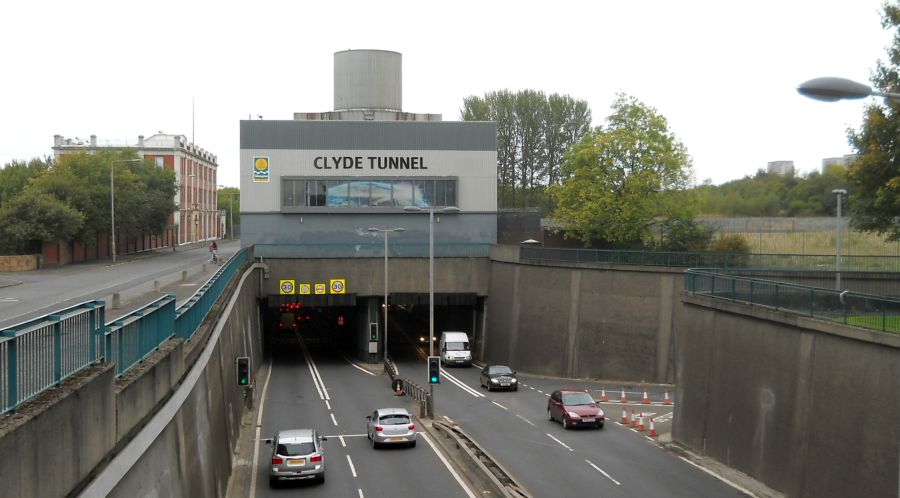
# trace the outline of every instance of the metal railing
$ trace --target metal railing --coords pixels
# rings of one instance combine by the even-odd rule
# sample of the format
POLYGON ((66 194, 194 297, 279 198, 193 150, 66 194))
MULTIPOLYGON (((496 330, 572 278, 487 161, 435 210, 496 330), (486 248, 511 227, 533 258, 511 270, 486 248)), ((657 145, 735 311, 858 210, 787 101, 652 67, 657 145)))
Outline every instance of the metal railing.
POLYGON ((713 269, 689 269, 685 274, 684 282, 685 290, 692 294, 762 306, 829 321, 892 333, 900 333, 900 300, 866 294, 793 284, 768 280, 725 274, 713 269))
MULTIPOLYGON (((359 237, 363 240, 343 243, 326 243, 318 244, 314 243, 298 244, 254 244, 254 256, 266 258, 318 259, 327 258, 384 258, 384 247, 381 239, 373 240, 359 237)), ((489 257, 491 243, 447 242, 434 241, 434 257, 489 257)), ((404 242, 392 237, 389 249, 389 257, 412 258, 429 258, 429 242, 404 242)))
POLYGON ((246 247, 234 255, 185 303, 176 308, 175 297, 170 295, 164 296, 123 317, 105 325, 105 301, 90 301, 8 327, 0 331, 0 415, 12 412, 23 403, 96 362, 115 363, 117 378, 138 365, 150 354, 175 335, 189 340, 197 330, 227 286, 249 257, 246 247))
POLYGON ((20 404, 47 389, 95 362, 102 335, 105 310, 103 301, 94 300, 75 305, 50 314, 17 324, 0 331, 0 415, 13 410, 20 404))
MULTIPOLYGON (((682 267, 780 269, 834 271, 836 266, 836 255, 720 253, 716 252, 676 252, 563 248, 551 248, 528 246, 521 246, 520 251, 520 260, 524 262, 543 263, 563 262, 568 263, 596 263, 632 265, 682 267)), ((859 271, 900 272, 900 257, 888 256, 841 256, 841 271, 859 271)))

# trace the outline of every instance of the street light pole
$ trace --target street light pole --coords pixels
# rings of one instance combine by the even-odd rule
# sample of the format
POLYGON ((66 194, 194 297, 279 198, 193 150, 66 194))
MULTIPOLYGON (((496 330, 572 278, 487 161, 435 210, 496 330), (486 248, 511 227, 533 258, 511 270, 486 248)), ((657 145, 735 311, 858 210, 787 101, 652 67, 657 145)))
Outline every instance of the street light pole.
POLYGON ((841 241, 842 237, 841 214, 842 196, 847 194, 846 190, 842 189, 835 189, 831 192, 837 195, 837 205, 836 228, 836 266, 835 264, 836 272, 836 290, 841 290, 841 241))
POLYGON ((115 163, 126 162, 138 162, 143 160, 141 159, 125 159, 123 160, 112 160, 110 167, 110 174, 111 218, 111 231, 110 235, 111 239, 111 254, 112 264, 116 264, 116 245, 115 222, 115 211, 114 188, 114 167, 115 163))
POLYGON ((388 359, 388 275, 388 234, 391 232, 402 232, 406 229, 401 227, 390 229, 383 229, 372 227, 367 230, 373 232, 381 232, 384 236, 384 357, 388 359))

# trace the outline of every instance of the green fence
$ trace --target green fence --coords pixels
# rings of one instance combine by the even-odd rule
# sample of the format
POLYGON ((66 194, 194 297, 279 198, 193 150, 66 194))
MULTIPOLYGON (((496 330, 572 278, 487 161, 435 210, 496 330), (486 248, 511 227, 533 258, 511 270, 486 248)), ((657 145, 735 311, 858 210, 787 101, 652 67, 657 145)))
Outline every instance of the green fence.
MULTIPOLYGON (((699 252, 679 252, 554 248, 522 246, 520 250, 520 259, 524 262, 547 263, 557 262, 578 263, 597 263, 654 266, 684 267, 778 269, 801 270, 836 271, 836 258, 834 254, 811 255, 807 254, 762 254, 699 252)), ((841 271, 849 271, 900 272, 900 257, 890 256, 841 256, 841 271)))
POLYGON ((768 280, 724 274, 717 270, 701 269, 689 269, 685 274, 684 283, 686 291, 696 295, 703 295, 714 298, 746 303, 799 314, 815 318, 892 333, 900 333, 900 300, 866 294, 793 284, 768 280))

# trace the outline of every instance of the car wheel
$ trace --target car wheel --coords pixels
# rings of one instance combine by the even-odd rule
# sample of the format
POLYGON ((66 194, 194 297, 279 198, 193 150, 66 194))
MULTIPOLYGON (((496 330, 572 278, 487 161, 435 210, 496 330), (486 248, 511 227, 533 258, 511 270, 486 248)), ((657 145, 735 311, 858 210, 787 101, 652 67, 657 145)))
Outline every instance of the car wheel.
POLYGON ((372 448, 374 449, 378 449, 379 446, 378 443, 376 443, 374 436, 371 439, 372 444, 372 448))
POLYGON ((269 486, 272 488, 276 488, 278 484, 278 480, 275 478, 269 478, 269 486))
POLYGON ((551 410, 548 408, 547 412, 548 418, 550 421, 554 421, 551 410))
POLYGON ((323 473, 316 477, 316 482, 320 484, 324 483, 325 481, 325 474, 323 473))
POLYGON ((412 441, 409 446, 411 447, 409 448, 415 448, 416 446, 416 441, 412 441))
POLYGON ((597 423, 596 428, 598 430, 599 430, 603 429, 604 425, 602 422, 601 423, 597 423))
POLYGON ((513 391, 518 391, 518 386, 517 386, 513 388, 513 391))
POLYGON ((563 429, 567 430, 570 429, 570 426, 566 417, 564 415, 562 418, 562 423, 563 429))

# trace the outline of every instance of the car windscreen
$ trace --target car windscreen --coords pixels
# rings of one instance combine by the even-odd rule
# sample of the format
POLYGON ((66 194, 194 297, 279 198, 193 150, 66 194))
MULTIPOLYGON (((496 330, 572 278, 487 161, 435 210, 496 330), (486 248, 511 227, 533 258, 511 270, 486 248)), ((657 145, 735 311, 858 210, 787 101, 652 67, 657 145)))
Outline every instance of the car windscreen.
POLYGON ((492 374, 511 374, 512 372, 510 368, 505 366, 495 366, 489 368, 489 373, 492 374))
POLYGON ((469 346, 468 342, 446 342, 446 350, 451 351, 469 351, 469 346))
POLYGON ((407 415, 399 414, 383 415, 379 420, 380 423, 386 425, 405 425, 410 423, 410 419, 407 415))
POLYGON ((587 393, 563 393, 563 404, 567 406, 590 405, 596 404, 591 396, 587 393))
POLYGON ((277 454, 284 456, 304 456, 315 452, 315 447, 313 442, 303 442, 301 443, 279 443, 277 449, 277 454))

